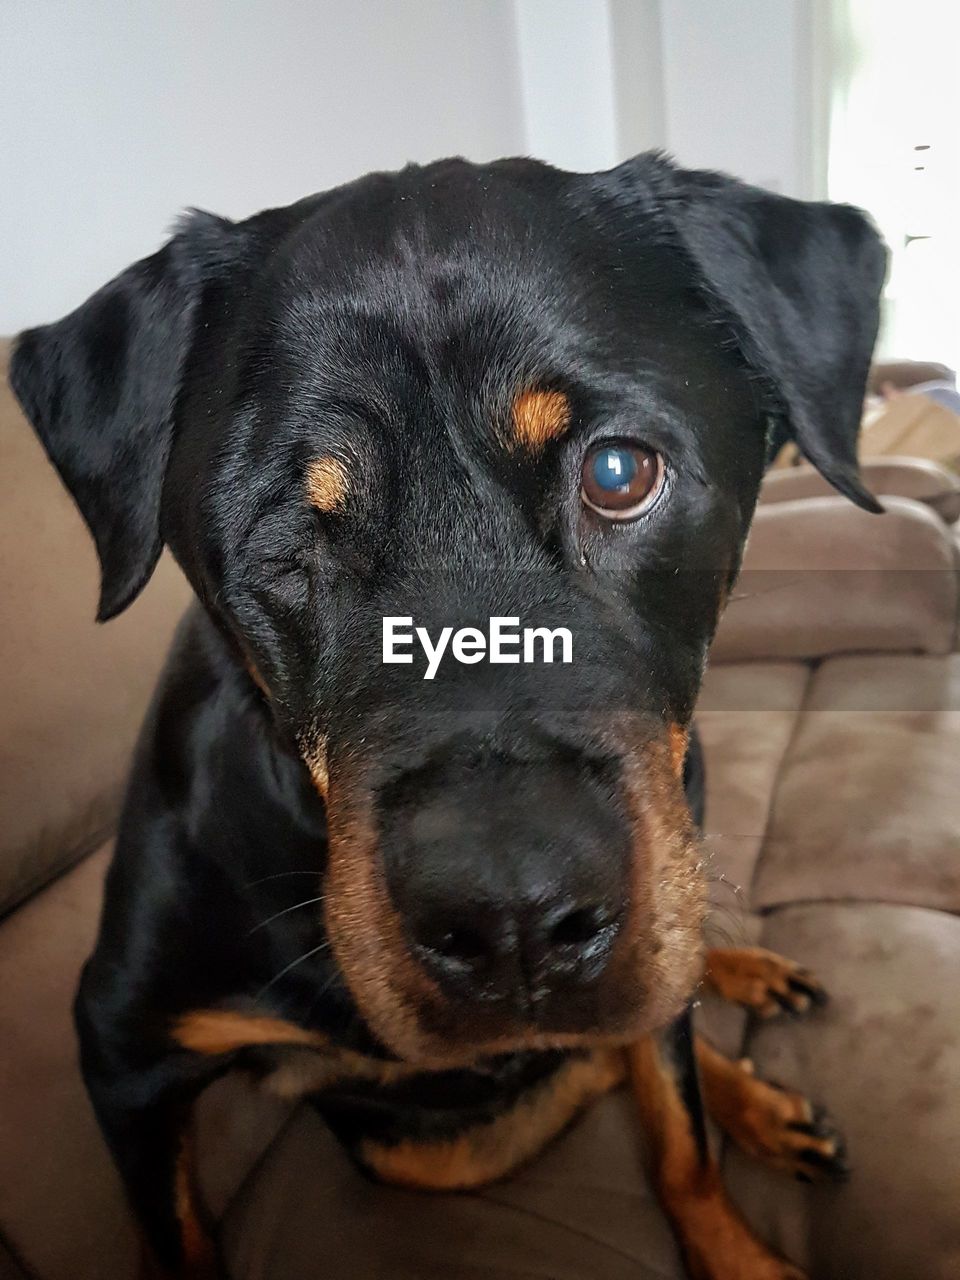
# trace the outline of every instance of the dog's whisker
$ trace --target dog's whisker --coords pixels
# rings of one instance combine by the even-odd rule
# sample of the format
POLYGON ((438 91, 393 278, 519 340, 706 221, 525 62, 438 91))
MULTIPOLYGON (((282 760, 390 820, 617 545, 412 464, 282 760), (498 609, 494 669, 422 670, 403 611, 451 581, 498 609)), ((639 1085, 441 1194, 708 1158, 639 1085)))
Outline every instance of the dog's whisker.
POLYGON ((704 938, 708 946, 724 948, 737 948, 750 945, 750 940, 743 929, 739 926, 727 927, 719 921, 712 921, 704 926, 704 938))
POLYGON ((705 936, 709 944, 737 949, 751 945, 751 940, 742 928, 730 930, 718 924, 708 925, 705 931, 705 936))
POLYGON ((735 894, 733 898, 719 899, 710 896, 709 909, 711 913, 718 912, 736 920, 741 920, 749 911, 743 894, 735 894))
POLYGON ((251 936, 252 934, 265 927, 277 919, 289 913, 307 906, 324 901, 326 895, 322 894, 284 908, 274 913, 251 928, 246 936, 251 936))
POLYGON ((287 871, 275 873, 246 882, 246 887, 253 887, 262 883, 279 878, 294 876, 315 876, 319 877, 319 872, 314 869, 309 871, 287 871))
MULTIPOLYGON (((726 841, 733 840, 753 840, 762 838, 763 832, 743 831, 739 832, 708 830, 703 833, 704 839, 712 841, 722 840, 726 841)), ((709 858, 716 858, 716 853, 708 849, 705 855, 709 858)))
POLYGON ((257 994, 257 999, 261 998, 273 985, 302 963, 330 947, 330 942, 326 940, 317 946, 301 955, 296 959, 288 964, 264 985, 257 994))
POLYGON ((745 905, 746 901, 746 895, 743 886, 737 884, 731 881, 722 874, 712 874, 708 873, 704 877, 708 885, 721 887, 725 890, 738 902, 745 905))
POLYGON ((733 890, 738 891, 742 891, 742 887, 732 880, 723 871, 717 870, 714 864, 715 859, 708 859, 701 863, 701 867, 707 879, 714 883, 724 883, 733 890))
MULTIPOLYGON (((337 984, 340 976, 338 970, 334 968, 327 980, 311 998, 307 1007, 307 1016, 311 1018, 315 1016, 323 999, 337 984)), ((350 1030, 358 1024, 358 1020, 355 1016, 351 1016, 347 1026, 343 1028, 343 1034, 348 1037, 350 1030)))
POLYGON ((713 943, 715 940, 724 946, 733 947, 742 939, 735 938, 729 931, 718 924, 711 922, 705 926, 704 934, 708 942, 713 943))
POLYGON ((743 910, 738 906, 732 906, 724 903, 716 902, 711 902, 709 906, 709 913, 712 918, 715 915, 721 915, 727 918, 732 922, 739 922, 743 916, 743 910))
POLYGON ((314 1008, 331 989, 337 981, 338 977, 338 973, 335 969, 314 998, 312 1007, 314 1008))
POLYGON ((708 883, 712 886, 720 886, 730 894, 740 908, 746 909, 747 905, 747 897, 743 887, 730 881, 723 874, 707 877, 708 883))

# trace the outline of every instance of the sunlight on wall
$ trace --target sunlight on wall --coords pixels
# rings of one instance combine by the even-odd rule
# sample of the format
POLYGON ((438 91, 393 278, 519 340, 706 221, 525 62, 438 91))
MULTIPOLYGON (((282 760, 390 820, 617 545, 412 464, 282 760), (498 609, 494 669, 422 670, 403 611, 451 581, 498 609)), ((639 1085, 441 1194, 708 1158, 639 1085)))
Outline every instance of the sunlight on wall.
POLYGON ((960 34, 960 5, 936 0, 839 0, 835 7, 834 49, 838 58, 831 115, 828 183, 830 198, 860 204, 873 214, 893 254, 880 347, 882 354, 943 361, 957 368, 960 363, 960 34))

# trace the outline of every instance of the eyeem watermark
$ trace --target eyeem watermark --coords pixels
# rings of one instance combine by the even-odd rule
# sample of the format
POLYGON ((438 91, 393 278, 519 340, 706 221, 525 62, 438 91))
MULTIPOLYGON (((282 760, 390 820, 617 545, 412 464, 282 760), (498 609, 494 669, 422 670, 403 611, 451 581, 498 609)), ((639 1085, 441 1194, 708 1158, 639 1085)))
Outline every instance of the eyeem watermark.
POLYGON ((425 627, 413 627, 413 617, 383 617, 382 663, 412 664, 414 641, 418 641, 427 661, 424 679, 433 680, 448 649, 456 661, 470 666, 486 660, 493 664, 554 663, 559 645, 559 662, 572 663, 573 639, 570 629, 559 627, 552 630, 546 627, 520 628, 520 617, 491 617, 487 634, 475 627, 466 627, 456 630, 449 626, 442 628, 435 644, 425 627))

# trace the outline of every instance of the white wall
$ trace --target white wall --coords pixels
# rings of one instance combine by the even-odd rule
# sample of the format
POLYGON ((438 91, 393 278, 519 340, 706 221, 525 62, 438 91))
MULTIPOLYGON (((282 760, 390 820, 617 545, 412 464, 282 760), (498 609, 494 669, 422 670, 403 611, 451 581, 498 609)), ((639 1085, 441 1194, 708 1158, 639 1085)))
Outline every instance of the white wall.
POLYGON ((242 216, 357 176, 367 170, 459 152, 479 160, 526 149, 513 0, 82 0, 6 0, 0 58, 0 333, 56 318, 131 261, 157 248, 178 210, 193 204, 229 216, 242 216))
POLYGON ((613 50, 613 71, 617 118, 618 160, 652 148, 663 148, 666 144, 665 97, 663 73, 662 29, 660 0, 609 0, 613 50))
POLYGON ((611 72, 612 52, 611 18, 608 0, 516 0, 521 72, 528 152, 560 167, 577 171, 589 171, 614 165, 618 158, 615 96, 611 72))
POLYGON ((763 187, 805 198, 813 194, 811 173, 810 28, 814 13, 813 0, 660 0, 665 106, 665 145, 685 165, 722 169, 763 187))
POLYGON ((516 0, 521 74, 528 152, 563 168, 588 171, 609 167, 642 150, 664 145, 662 57, 660 26, 660 0, 516 0))
POLYGON ((564 167, 588 169, 610 165, 649 147, 664 147, 686 166, 722 169, 762 186, 807 199, 824 194, 826 172, 814 102, 817 43, 824 40, 823 14, 830 0, 516 0, 529 150, 564 167))
POLYGON ((684 164, 721 168, 788 194, 815 196, 810 146, 812 18, 829 0, 82 0, 6 0, 0 62, 0 118, 4 123, 0 176, 0 333, 60 316, 128 263, 158 247, 178 210, 193 204, 236 218, 380 168, 459 152, 475 159, 527 152, 572 169, 604 168, 647 147, 666 147, 684 164))

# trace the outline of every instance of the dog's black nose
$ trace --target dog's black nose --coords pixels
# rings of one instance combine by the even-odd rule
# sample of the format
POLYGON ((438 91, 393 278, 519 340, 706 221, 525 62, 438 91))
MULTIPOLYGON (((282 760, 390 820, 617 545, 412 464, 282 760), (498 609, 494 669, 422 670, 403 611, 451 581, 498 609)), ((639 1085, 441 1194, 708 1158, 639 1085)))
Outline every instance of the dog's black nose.
POLYGON ((629 842, 628 829, 613 787, 601 773, 576 761, 519 764, 500 760, 448 767, 411 776, 384 796, 382 815, 383 851, 390 893, 414 952, 427 970, 450 995, 509 1006, 514 1013, 537 1018, 553 997, 590 987, 604 972, 624 913, 629 842))
POLYGON ((609 901, 592 901, 583 905, 560 904, 552 907, 539 902, 505 903, 501 909, 490 903, 465 905, 461 902, 446 895, 412 909, 408 928, 423 963, 446 987, 488 999, 509 999, 521 1008, 534 1007, 559 989, 596 979, 604 968, 618 923, 615 904, 609 901))

